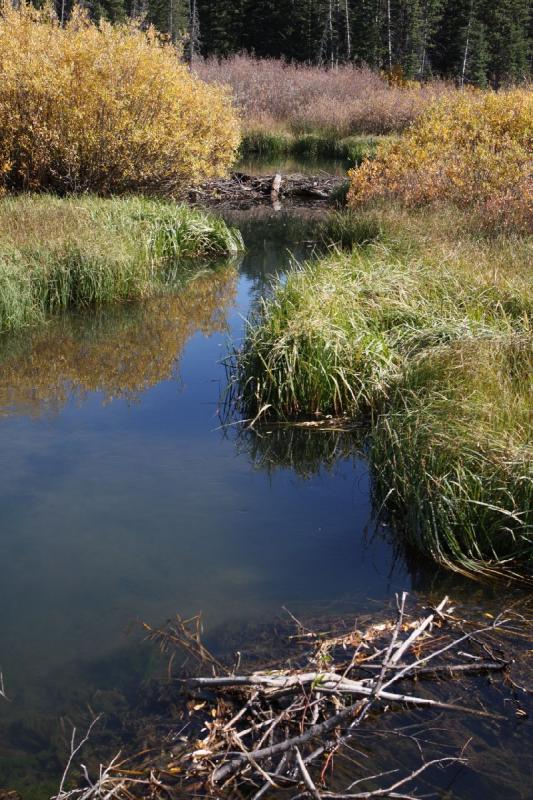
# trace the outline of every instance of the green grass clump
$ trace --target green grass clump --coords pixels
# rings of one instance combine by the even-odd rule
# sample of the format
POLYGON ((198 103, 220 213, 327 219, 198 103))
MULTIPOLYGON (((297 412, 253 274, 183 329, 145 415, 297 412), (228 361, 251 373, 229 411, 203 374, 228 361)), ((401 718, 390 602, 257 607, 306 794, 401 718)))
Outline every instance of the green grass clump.
POLYGON ((248 131, 243 137, 241 142, 240 149, 241 158, 251 154, 255 154, 267 156, 275 156, 289 154, 291 151, 293 143, 293 138, 290 134, 283 131, 271 131, 258 129, 248 131))
POLYGON ((71 308, 81 308, 111 302, 129 301, 145 297, 175 283, 189 270, 191 259, 219 259, 243 248, 239 232, 229 228, 221 219, 181 205, 141 198, 105 199, 90 197, 59 198, 46 195, 23 195, 0 200, 0 332, 9 331, 44 320, 48 314, 71 308))
POLYGON ((476 236, 458 215, 445 210, 429 213, 384 212, 377 210, 335 217, 330 226, 338 241, 357 243, 350 253, 337 250, 289 275, 255 313, 235 362, 234 386, 241 409, 251 416, 291 418, 310 415, 342 415, 367 421, 372 466, 377 476, 377 493, 405 524, 408 540, 446 565, 454 565, 467 572, 527 572, 522 565, 533 558, 533 542, 524 532, 531 524, 531 472, 526 469, 531 453, 524 440, 527 385, 532 376, 525 343, 530 335, 533 294, 529 271, 531 245, 525 237, 476 236), (510 378, 503 390, 507 368, 510 378))
POLYGON ((463 341, 424 356, 408 368, 394 389, 386 412, 379 416, 370 438, 370 453, 376 497, 380 503, 386 499, 388 509, 400 525, 406 543, 431 554, 436 561, 467 574, 496 575, 505 573, 531 582, 533 562, 533 443, 531 427, 531 410, 533 406, 533 345, 530 337, 517 335, 496 339, 463 341))
POLYGON ((375 137, 353 136, 342 139, 333 134, 323 133, 293 133, 281 130, 271 131, 258 129, 250 131, 244 135, 240 148, 241 156, 245 157, 251 154, 257 154, 267 156, 299 156, 305 158, 328 158, 344 160, 353 165, 358 165, 366 158, 371 158, 375 155, 379 141, 385 137, 375 137))

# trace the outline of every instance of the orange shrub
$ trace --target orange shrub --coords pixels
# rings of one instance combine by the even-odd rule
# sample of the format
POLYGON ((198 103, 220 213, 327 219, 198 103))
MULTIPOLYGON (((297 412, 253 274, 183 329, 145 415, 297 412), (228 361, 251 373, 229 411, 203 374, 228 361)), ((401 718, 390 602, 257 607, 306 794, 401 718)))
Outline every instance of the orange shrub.
POLYGON ((351 206, 356 206, 375 198, 386 196, 396 197, 410 205, 446 200, 461 206, 478 207, 489 219, 516 227, 530 227, 533 219, 532 153, 533 141, 533 94, 525 88, 498 92, 465 91, 444 96, 431 105, 399 140, 382 145, 374 161, 368 161, 350 173, 351 185, 348 199, 351 206))
POLYGON ((76 9, 66 27, 62 29, 51 7, 38 11, 25 4, 15 11, 8 0, 0 8, 0 188, 51 189, 62 192, 88 190, 103 193, 137 190, 174 194, 186 183, 224 172, 232 161, 239 143, 239 124, 227 92, 219 86, 209 86, 190 74, 171 44, 162 40, 152 28, 144 32, 133 21, 117 27, 103 21, 93 25, 84 11, 76 9))

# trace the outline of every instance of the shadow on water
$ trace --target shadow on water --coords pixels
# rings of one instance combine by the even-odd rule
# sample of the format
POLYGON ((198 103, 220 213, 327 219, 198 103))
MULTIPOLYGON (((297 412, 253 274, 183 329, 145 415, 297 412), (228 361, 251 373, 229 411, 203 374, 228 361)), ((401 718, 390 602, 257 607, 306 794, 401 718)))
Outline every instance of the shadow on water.
MULTIPOLYGON (((477 608, 485 608, 489 591, 441 573, 399 552, 390 530, 376 524, 372 508, 370 476, 356 434, 275 427, 254 431, 220 430, 219 400, 225 381, 224 358, 229 340, 240 341, 246 316, 276 276, 313 253, 316 243, 313 233, 324 212, 277 213, 265 208, 248 212, 228 212, 227 219, 241 228, 248 249, 240 265, 201 274, 179 291, 133 305, 55 319, 43 327, 0 342, 0 538, 0 662, 10 703, 0 701, 0 786, 21 789, 24 798, 47 798, 57 787, 57 779, 66 755, 71 723, 82 725, 90 712, 105 712, 105 730, 95 738, 93 755, 136 740, 146 715, 158 713, 153 691, 139 694, 139 687, 165 670, 156 652, 141 643, 141 619, 157 624, 177 612, 188 615, 203 611, 209 639, 222 650, 268 646, 283 604, 300 614, 362 614, 390 601, 396 591, 410 588, 432 598, 446 592, 477 608)), ((513 733, 516 756, 506 754, 520 777, 525 738, 513 733)), ((473 778, 461 790, 440 796, 469 798, 480 783, 473 778)), ((500 753, 503 744, 495 735, 482 752, 500 753)), ((509 797, 524 797, 515 778, 509 797)), ((492 782, 484 797, 498 798, 492 782)), ((504 601, 495 594, 493 606, 504 601)))

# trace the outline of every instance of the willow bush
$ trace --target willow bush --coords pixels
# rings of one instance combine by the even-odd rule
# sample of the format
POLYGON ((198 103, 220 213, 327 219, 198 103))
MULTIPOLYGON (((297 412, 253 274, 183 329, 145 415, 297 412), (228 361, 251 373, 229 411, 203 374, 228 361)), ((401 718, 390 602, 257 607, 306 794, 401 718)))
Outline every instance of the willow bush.
POLYGON ((238 121, 227 92, 219 86, 211 86, 192 76, 173 46, 152 29, 142 30, 135 21, 113 26, 104 21, 94 24, 83 9, 75 8, 66 27, 61 27, 51 5, 39 10, 23 3, 17 11, 6 1, 0 7, 0 189, 47 190, 62 192, 90 191, 104 194, 130 191, 155 192, 174 195, 187 183, 223 173, 233 160, 240 138, 238 121))
POLYGON ((400 139, 383 143, 378 150, 377 157, 351 172, 351 188, 348 199, 353 208, 382 197, 397 198, 411 206, 438 201, 451 202, 458 206, 480 211, 485 222, 498 223, 508 228, 531 229, 533 215, 533 195, 531 182, 533 141, 533 93, 525 88, 497 92, 467 91, 445 94, 429 106, 400 139))

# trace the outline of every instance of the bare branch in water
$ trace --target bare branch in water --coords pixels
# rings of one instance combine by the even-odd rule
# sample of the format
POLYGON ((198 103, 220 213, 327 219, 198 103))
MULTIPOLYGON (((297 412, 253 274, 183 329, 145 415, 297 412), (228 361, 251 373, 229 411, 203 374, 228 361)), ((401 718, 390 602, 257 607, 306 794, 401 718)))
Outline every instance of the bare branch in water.
MULTIPOLYGON (((398 597, 396 618, 367 624, 364 628, 337 624, 333 631, 315 630, 288 612, 298 631, 287 639, 291 654, 274 668, 246 671, 239 660, 228 668, 201 643, 201 617, 185 620, 178 616, 161 630, 145 626, 150 639, 157 642, 163 651, 182 651, 204 670, 203 675, 168 682, 166 689, 178 716, 172 729, 136 762, 134 770, 125 770, 116 757, 107 768, 102 768, 97 782, 86 781, 88 788, 65 791, 64 786, 72 762, 89 736, 96 719, 79 745, 73 732, 70 756, 57 800, 128 800, 149 796, 155 800, 174 796, 235 797, 250 796, 255 800, 283 791, 293 800, 359 800, 388 797, 400 800, 418 800, 416 780, 430 768, 465 764, 464 748, 457 753, 426 761, 420 739, 415 738, 421 763, 406 775, 393 769, 370 775, 352 755, 365 755, 354 746, 354 737, 376 729, 375 719, 401 708, 448 711, 497 719, 501 716, 475 704, 469 694, 468 702, 448 702, 445 696, 428 696, 424 689, 437 679, 439 684, 507 670, 507 662, 493 651, 491 636, 507 624, 502 615, 486 626, 465 630, 466 623, 456 615, 447 598, 422 614, 409 611, 407 592, 398 597), (329 791, 324 777, 337 759, 347 759, 361 768, 361 775, 342 791, 329 791)), ((383 736, 408 735, 401 729, 391 729, 383 736)))

